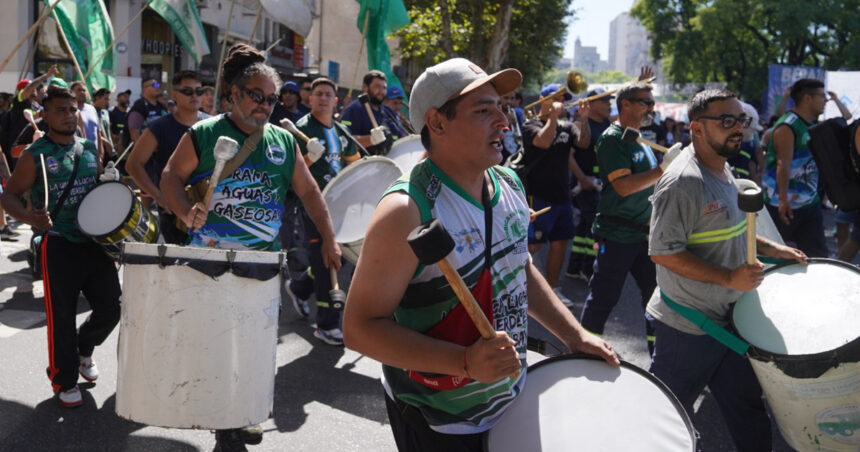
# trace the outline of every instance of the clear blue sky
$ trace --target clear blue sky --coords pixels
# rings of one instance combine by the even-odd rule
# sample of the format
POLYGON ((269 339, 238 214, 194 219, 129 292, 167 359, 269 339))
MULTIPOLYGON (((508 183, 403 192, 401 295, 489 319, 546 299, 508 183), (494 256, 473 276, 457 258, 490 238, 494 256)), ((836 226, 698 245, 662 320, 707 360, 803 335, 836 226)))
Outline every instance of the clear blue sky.
POLYGON ((609 24, 620 13, 629 11, 635 0, 573 0, 572 8, 576 10, 575 19, 568 27, 567 42, 563 57, 572 58, 575 41, 578 35, 583 46, 596 46, 602 60, 608 60, 609 38, 609 24))

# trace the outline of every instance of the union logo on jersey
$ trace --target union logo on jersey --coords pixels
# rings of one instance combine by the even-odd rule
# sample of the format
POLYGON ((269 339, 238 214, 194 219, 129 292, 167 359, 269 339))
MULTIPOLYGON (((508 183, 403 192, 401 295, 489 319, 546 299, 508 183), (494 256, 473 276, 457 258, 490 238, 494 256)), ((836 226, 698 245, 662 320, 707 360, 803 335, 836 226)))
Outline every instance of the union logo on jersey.
POLYGON ((279 145, 273 144, 267 148, 265 153, 268 160, 272 163, 276 165, 280 165, 284 163, 286 158, 286 152, 279 145))
POLYGON ((57 161, 54 157, 50 156, 48 156, 45 160, 46 166, 48 171, 52 174, 57 174, 59 171, 59 166, 57 161))

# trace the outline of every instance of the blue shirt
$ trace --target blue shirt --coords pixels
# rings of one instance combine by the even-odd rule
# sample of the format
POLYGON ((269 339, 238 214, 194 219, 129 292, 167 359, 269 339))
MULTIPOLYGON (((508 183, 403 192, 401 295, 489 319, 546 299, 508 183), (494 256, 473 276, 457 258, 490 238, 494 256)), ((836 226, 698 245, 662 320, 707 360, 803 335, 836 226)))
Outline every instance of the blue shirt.
MULTIPOLYGON (((369 135, 373 126, 368 116, 365 108, 358 100, 354 100, 345 108, 340 118, 340 122, 347 126, 354 135, 369 135)), ((377 124, 388 127, 393 136, 394 140, 403 137, 407 135, 393 119, 397 114, 386 105, 381 105, 379 110, 371 108, 377 124)))

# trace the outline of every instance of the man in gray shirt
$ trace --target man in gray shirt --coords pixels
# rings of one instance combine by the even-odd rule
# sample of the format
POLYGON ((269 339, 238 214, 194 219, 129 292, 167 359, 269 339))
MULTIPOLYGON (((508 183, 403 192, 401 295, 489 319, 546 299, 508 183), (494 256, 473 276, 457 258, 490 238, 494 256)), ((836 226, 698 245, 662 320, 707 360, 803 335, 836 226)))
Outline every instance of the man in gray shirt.
MULTIPOLYGON (((743 292, 755 289, 764 277, 762 264, 749 265, 745 264, 745 214, 737 207, 737 187, 726 162, 739 151, 744 127, 750 127, 750 119, 733 93, 725 90, 706 90, 695 95, 687 106, 691 125, 692 145, 682 151, 657 183, 652 200, 651 232, 648 253, 657 265, 658 288, 647 307, 647 314, 655 319, 656 341, 650 371, 670 388, 691 416, 693 403, 707 384, 715 397, 738 451, 771 450, 770 423, 761 398, 761 389, 746 358, 732 351, 679 314, 673 304, 694 309, 720 325, 727 326, 730 307, 743 292)), ((757 237, 757 252, 765 256, 806 262, 806 256, 800 251, 757 237)))

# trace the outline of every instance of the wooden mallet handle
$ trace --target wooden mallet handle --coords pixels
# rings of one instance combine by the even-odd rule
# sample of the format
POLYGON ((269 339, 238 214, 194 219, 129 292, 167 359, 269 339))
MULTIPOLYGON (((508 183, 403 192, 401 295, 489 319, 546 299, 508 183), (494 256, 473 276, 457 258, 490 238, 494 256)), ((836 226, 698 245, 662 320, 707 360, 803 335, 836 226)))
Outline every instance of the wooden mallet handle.
POLYGON ((364 107, 366 111, 373 126, 373 128, 377 128, 378 124, 373 114, 372 109, 370 105, 370 99, 368 93, 364 93, 357 97, 359 101, 364 107))
POLYGON ((285 118, 280 121, 281 127, 282 127, 306 143, 311 139, 296 127, 294 123, 288 118, 285 118))
POLYGON ((756 213, 763 208, 764 204, 762 190, 755 182, 745 179, 738 179, 738 206, 742 211, 746 212, 747 232, 747 264, 752 265, 756 264, 757 260, 756 253, 757 248, 756 241, 756 213))

